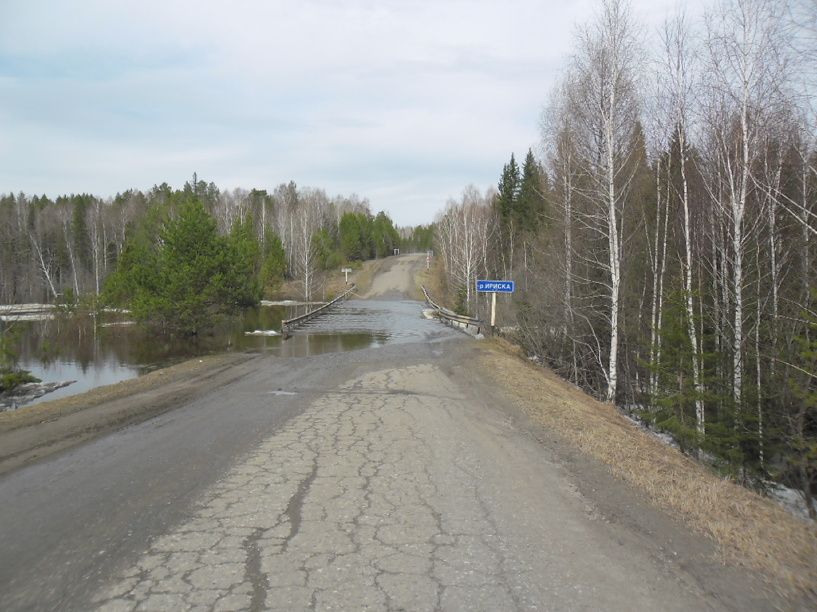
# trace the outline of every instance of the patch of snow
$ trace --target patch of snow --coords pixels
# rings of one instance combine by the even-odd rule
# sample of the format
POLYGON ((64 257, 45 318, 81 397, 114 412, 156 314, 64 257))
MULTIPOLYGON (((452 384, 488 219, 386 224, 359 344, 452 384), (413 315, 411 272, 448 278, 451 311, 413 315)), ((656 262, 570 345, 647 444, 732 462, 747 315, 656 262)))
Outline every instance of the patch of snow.
MULTIPOLYGON (((778 483, 766 482, 769 487, 766 496, 792 514, 805 519, 809 519, 806 504, 802 494, 799 490, 786 487, 778 483)), ((658 430, 652 429, 644 419, 627 413, 622 413, 635 427, 656 438, 668 446, 680 450, 678 445, 670 434, 658 430)), ((715 457, 704 453, 699 460, 703 463, 714 463, 715 457)), ((812 504, 817 512, 817 500, 813 500, 812 504)))
MULTIPOLYGON (((774 501, 792 514, 808 520, 809 518, 808 512, 804 497, 800 491, 796 489, 789 488, 777 483, 771 483, 772 485, 767 493, 767 497, 774 501)), ((817 511, 817 500, 811 500, 815 511, 817 511)))
POLYGON ((670 433, 654 429, 650 427, 646 420, 640 417, 626 413, 622 413, 624 417, 630 421, 636 428, 654 437, 666 445, 678 450, 681 449, 670 433))
POLYGON ((38 398, 46 394, 67 386, 77 381, 71 380, 70 381, 27 383, 19 386, 11 392, 7 393, 0 397, 0 412, 10 410, 14 410, 33 400, 38 398))
POLYGON ((12 304, 0 305, 0 313, 19 313, 42 312, 53 310, 55 306, 48 304, 29 303, 25 304, 12 304))
POLYGON ((54 305, 46 304, 28 303, 30 304, 14 304, 0 305, 0 320, 5 321, 31 321, 53 319, 54 305))
POLYGON ((326 304, 326 302, 318 301, 300 301, 289 299, 285 300, 277 301, 262 300, 260 303, 261 306, 298 306, 319 305, 326 304))
POLYGON ((8 314, 0 315, 0 320, 7 322, 30 321, 37 321, 50 320, 56 317, 51 313, 47 313, 12 314, 8 314))

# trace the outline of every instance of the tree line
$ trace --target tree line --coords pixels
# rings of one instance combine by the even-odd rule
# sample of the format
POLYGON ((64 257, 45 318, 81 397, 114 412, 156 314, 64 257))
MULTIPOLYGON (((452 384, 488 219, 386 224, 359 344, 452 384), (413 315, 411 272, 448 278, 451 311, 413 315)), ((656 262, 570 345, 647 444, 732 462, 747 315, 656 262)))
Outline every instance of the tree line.
POLYGON ((164 182, 148 191, 129 190, 107 199, 85 194, 58 197, 11 195, 0 196, 0 303, 72 303, 81 299, 112 302, 146 307, 153 297, 169 305, 194 272, 220 282, 222 287, 208 287, 210 301, 242 305, 277 296, 284 280, 297 288, 297 297, 309 301, 323 294, 327 273, 343 264, 391 255, 396 248, 424 248, 431 238, 420 228, 397 229, 385 213, 372 214, 368 200, 354 196, 329 198, 322 189, 298 188, 293 182, 281 184, 272 191, 236 189, 222 192, 215 184, 202 181, 195 176, 176 191, 164 182), (189 265, 199 266, 197 271, 184 268, 189 265))
POLYGON ((472 290, 477 277, 516 280, 516 293, 503 310, 504 324, 534 356, 597 397, 614 403, 671 432, 686 453, 709 458, 717 468, 739 480, 761 486, 771 474, 790 480, 811 500, 817 486, 817 326, 815 303, 817 212, 817 107, 814 102, 817 19, 814 6, 770 0, 720 0, 698 24, 679 13, 666 21, 655 41, 644 35, 625 0, 602 0, 595 18, 576 33, 574 50, 542 114, 540 159, 528 153, 521 171, 512 155, 497 186, 484 193, 470 186, 437 217, 437 238, 451 291, 466 310, 483 315, 486 302, 472 290))

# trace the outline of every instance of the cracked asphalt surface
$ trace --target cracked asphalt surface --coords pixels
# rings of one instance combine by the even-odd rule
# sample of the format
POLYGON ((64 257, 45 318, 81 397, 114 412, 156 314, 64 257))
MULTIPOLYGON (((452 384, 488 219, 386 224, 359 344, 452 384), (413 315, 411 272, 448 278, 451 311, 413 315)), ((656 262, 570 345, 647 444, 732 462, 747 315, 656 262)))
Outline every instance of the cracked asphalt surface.
POLYGON ((589 517, 580 497, 532 440, 486 406, 479 406, 432 362, 376 371, 352 379, 320 397, 257 448, 204 495, 191 516, 170 533, 155 538, 137 562, 91 600, 101 610, 505 610, 696 610, 695 594, 656 571, 649 559, 634 558, 629 550, 606 537, 602 528, 589 517))

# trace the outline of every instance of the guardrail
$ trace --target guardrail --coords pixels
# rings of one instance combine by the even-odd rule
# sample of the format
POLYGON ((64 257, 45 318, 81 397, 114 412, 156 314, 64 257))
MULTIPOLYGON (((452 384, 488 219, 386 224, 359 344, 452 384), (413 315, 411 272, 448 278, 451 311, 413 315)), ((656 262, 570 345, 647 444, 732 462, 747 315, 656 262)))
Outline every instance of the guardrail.
POLYGON ((336 304, 344 300, 357 288, 354 283, 348 290, 338 297, 314 310, 294 318, 286 320, 282 320, 281 332, 285 337, 289 337, 291 329, 300 325, 321 314, 323 314, 336 304))
POLYGON ((460 325, 464 325, 467 330, 472 326, 476 328, 476 334, 479 334, 481 330, 486 324, 480 319, 460 315, 450 310, 435 303, 431 298, 425 286, 421 286, 427 303, 435 310, 440 318, 443 322, 456 323, 460 325))

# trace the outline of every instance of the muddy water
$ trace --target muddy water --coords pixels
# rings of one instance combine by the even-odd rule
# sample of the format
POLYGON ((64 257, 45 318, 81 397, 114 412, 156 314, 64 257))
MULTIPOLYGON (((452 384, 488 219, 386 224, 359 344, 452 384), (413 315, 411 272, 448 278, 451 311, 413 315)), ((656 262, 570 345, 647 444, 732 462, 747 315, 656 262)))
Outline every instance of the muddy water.
POLYGON ((29 401, 0 400, 0 411, 84 392, 97 387, 136 377, 165 366, 200 355, 226 351, 262 351, 285 357, 299 358, 330 352, 347 351, 421 339, 442 333, 445 328, 438 323, 422 318, 422 304, 414 301, 377 301, 353 300, 339 305, 330 312, 294 330, 288 339, 278 335, 282 320, 303 314, 305 307, 264 306, 250 310, 241 318, 221 325, 213 335, 194 340, 164 337, 149 333, 124 321, 83 319, 58 319, 18 322, 20 366, 45 382, 77 381, 69 385, 29 401))

